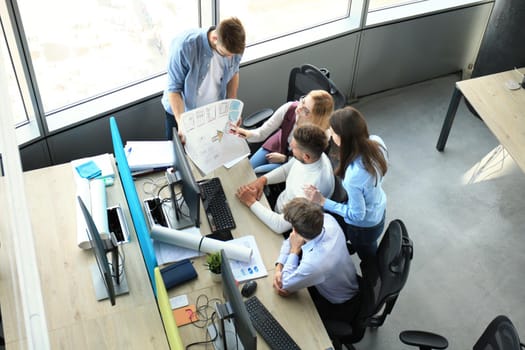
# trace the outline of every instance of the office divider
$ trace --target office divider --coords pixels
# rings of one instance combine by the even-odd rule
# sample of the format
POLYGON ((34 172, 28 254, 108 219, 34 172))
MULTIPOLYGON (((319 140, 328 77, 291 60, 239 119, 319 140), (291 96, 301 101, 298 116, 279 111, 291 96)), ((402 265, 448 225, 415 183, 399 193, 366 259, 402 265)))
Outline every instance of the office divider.
POLYGON ((159 267, 156 267, 154 271, 155 275, 156 286, 157 294, 157 300, 162 319, 167 336, 169 345, 172 350, 182 350, 184 349, 180 335, 173 314, 170 303, 169 298, 159 267))
POLYGON ((145 263, 150 279, 151 284, 155 294, 157 297, 157 292, 154 274, 154 270, 157 266, 157 262, 153 246, 137 192, 135 186, 127 160, 122 141, 115 118, 112 116, 110 119, 110 127, 115 159, 123 188, 140 246, 145 263))

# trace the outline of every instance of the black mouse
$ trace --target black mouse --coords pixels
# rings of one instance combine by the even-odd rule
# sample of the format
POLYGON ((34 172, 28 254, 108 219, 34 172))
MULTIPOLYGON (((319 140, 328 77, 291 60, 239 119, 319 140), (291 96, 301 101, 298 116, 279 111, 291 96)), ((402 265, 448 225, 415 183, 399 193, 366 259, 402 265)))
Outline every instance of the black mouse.
POLYGON ((257 288, 257 282, 253 280, 249 280, 251 281, 246 282, 242 288, 241 290, 241 294, 245 297, 249 297, 254 294, 254 293, 257 288))

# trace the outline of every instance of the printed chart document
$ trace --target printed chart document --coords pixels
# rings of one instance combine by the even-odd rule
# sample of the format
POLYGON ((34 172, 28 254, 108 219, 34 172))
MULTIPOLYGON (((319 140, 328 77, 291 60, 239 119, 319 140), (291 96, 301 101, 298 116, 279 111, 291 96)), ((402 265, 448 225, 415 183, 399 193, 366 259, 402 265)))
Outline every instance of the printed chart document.
POLYGON ((231 162, 236 160, 239 161, 250 154, 249 146, 245 140, 231 133, 230 128, 230 122, 234 123, 240 118, 243 107, 242 101, 235 99, 226 99, 206 105, 190 111, 186 112, 181 115, 181 127, 185 135, 186 139, 185 149, 188 155, 203 174, 207 174, 219 167, 225 165, 231 166, 231 162))
POLYGON ((238 282, 242 282, 267 276, 268 274, 262 259, 256 243, 254 235, 249 235, 238 238, 228 241, 233 243, 251 248, 253 252, 250 262, 244 262, 236 260, 230 259, 230 263, 234 277, 238 282))

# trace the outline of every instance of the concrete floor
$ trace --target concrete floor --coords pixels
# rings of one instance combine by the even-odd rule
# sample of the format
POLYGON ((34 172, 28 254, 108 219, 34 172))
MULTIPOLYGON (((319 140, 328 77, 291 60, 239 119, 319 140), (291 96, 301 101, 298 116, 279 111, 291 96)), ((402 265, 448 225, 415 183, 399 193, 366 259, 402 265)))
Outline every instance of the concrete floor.
POLYGON ((512 321, 525 341, 525 253, 525 176, 480 119, 473 116, 461 101, 444 153, 438 152, 435 147, 454 87, 459 75, 454 74, 407 87, 365 97, 353 105, 361 111, 367 119, 371 133, 381 135, 389 149, 390 166, 384 185, 388 200, 386 223, 395 218, 403 219, 414 244, 414 255, 408 280, 392 312, 382 327, 376 330, 368 330, 363 340, 355 345, 356 350, 409 349, 397 339, 399 334, 404 329, 417 329, 438 332, 449 339, 449 349, 470 349, 491 320, 499 314, 506 314, 512 321))

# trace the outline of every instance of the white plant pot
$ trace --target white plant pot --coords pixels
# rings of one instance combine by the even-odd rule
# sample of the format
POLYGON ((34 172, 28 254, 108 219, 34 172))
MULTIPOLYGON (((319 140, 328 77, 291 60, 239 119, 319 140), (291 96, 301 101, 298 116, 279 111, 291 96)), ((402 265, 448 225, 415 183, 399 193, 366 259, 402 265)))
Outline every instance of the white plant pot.
POLYGON ((221 282, 222 278, 220 272, 219 274, 215 273, 214 273, 210 271, 212 281, 217 283, 221 282))

